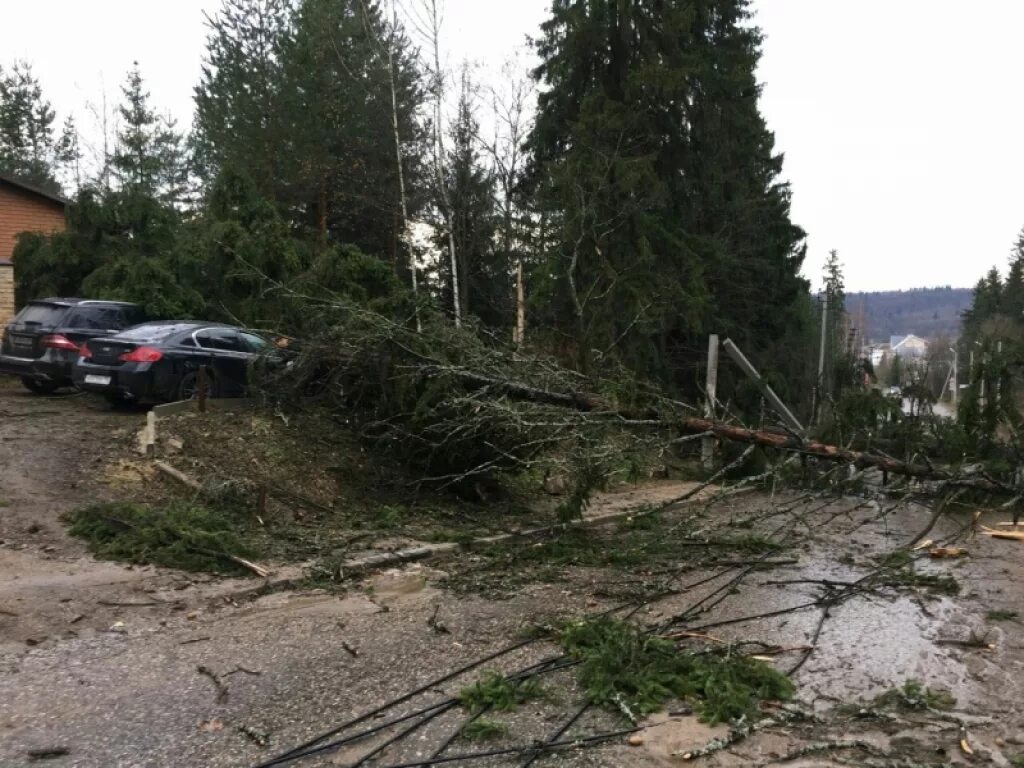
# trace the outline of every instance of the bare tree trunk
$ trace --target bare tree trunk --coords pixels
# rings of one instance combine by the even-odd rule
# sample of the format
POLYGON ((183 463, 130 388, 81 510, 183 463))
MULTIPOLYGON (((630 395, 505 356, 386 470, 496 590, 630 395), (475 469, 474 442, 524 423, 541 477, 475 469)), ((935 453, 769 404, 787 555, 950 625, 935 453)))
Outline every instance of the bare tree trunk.
MULTIPOLYGON (((402 220, 402 233, 401 240, 405 245, 408 232, 408 211, 403 162, 399 129, 396 83, 394 60, 394 52, 395 36, 398 24, 397 7, 395 0, 391 1, 392 21, 391 40, 389 40, 387 53, 389 73, 389 82, 391 94, 393 138, 394 138, 402 220)), ((418 332, 422 330, 418 301, 418 279, 414 255, 409 248, 409 266, 411 277, 411 284, 415 305, 415 315, 416 327, 418 332)))
POLYGON ((525 323, 526 325, 525 306, 524 271, 522 258, 520 256, 517 260, 516 289, 516 324, 514 336, 514 341, 518 346, 522 346, 525 342, 525 323))
POLYGON ((445 174, 443 135, 443 94, 444 76, 441 69, 439 49, 440 21, 437 0, 427 0, 430 17, 430 30, 434 61, 434 136, 435 168, 447 234, 448 246, 452 277, 452 295, 454 320, 456 327, 460 327, 462 311, 460 299, 459 274, 454 235, 451 208, 447 193, 445 174))
POLYGON ((494 123, 494 134, 491 142, 479 142, 491 157, 492 165, 499 181, 500 197, 497 202, 502 214, 502 250, 509 264, 515 263, 514 293, 515 297, 515 317, 512 334, 513 342, 520 346, 525 343, 526 310, 525 305, 524 267, 522 254, 517 252, 513 261, 516 201, 515 188, 520 169, 522 136, 533 91, 532 82, 516 75, 522 69, 511 60, 504 63, 502 70, 502 88, 491 88, 494 123))

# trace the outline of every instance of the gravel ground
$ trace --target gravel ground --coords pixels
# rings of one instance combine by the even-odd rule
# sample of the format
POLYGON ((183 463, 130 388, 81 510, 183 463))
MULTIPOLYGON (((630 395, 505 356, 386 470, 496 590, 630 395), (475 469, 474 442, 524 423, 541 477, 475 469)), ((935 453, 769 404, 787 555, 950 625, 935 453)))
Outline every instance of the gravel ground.
MULTIPOLYGON (((0 540, 0 766, 250 766, 520 640, 530 626, 611 608, 611 586, 669 578, 643 570, 561 566, 517 575, 508 600, 441 590, 445 577, 483 567, 487 558, 470 552, 437 564, 375 574, 339 594, 316 590, 255 593, 253 580, 229 580, 95 562, 63 532, 58 516, 86 500, 117 497, 119 476, 144 477, 148 469, 128 452, 142 413, 114 411, 88 397, 35 398, 0 387, 0 540), (38 750, 60 753, 43 762, 31 758, 38 750)), ((1024 546, 977 537, 966 542, 970 558, 926 564, 921 570, 954 575, 962 586, 958 596, 933 596, 919 591, 866 595, 832 608, 806 664, 797 672, 798 702, 811 719, 767 730, 703 761, 716 766, 767 764, 806 744, 854 739, 917 764, 1008 764, 1024 747, 1024 648, 1019 620, 986 621, 988 611, 1024 611, 1024 546), (925 713, 880 720, 836 715, 835 705, 869 698, 913 678, 951 691, 959 703, 951 721, 925 713), (959 748, 961 722, 966 726, 973 757, 959 748), (961 642, 984 637, 984 648, 961 642)), ((706 599, 707 612, 692 616, 687 626, 724 641, 756 640, 786 648, 803 646, 815 635, 820 608, 749 621, 742 618, 781 610, 821 596, 819 581, 856 579, 873 567, 871 558, 910 539, 928 515, 914 508, 878 520, 873 508, 854 509, 854 502, 799 507, 788 515, 765 517, 766 500, 748 495, 706 510, 688 509, 665 521, 704 529, 756 518, 752 532, 797 531, 784 557, 798 561, 767 570, 697 564, 693 548, 679 551, 676 587, 695 586, 646 606, 634 618, 652 627, 706 599)), ((680 763, 670 755, 698 748, 728 729, 710 729, 674 707, 644 730, 637 747, 623 740, 543 758, 538 764, 644 767, 680 763)), ((509 736, 481 744, 457 740, 448 753, 490 749, 548 738, 577 710, 581 699, 570 670, 543 675, 546 696, 496 718, 509 726, 509 736)), ((489 670, 515 671, 559 653, 543 639, 519 648, 395 707, 387 716, 399 716, 450 697, 489 670)), ((396 765, 429 757, 465 718, 454 709, 431 721, 382 754, 376 765, 396 765)), ((355 765, 382 737, 292 763, 312 766, 355 765)), ((567 732, 572 738, 625 727, 621 718, 592 708, 567 732)), ((832 765, 835 757, 873 759, 863 748, 792 760, 787 765, 832 765)), ((643 503, 667 494, 663 488, 608 499, 608 506, 643 503)), ((793 651, 776 656, 779 668, 790 669, 801 655, 793 651)), ((492 758, 473 765, 520 765, 523 759, 492 758)))

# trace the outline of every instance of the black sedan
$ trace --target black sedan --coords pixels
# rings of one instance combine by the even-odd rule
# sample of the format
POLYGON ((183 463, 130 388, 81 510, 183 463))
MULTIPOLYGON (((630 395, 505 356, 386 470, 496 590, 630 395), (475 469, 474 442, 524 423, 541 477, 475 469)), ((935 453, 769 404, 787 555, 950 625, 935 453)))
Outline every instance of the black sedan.
POLYGON ((166 321, 145 323, 111 336, 90 341, 82 347, 73 374, 74 383, 81 389, 102 394, 112 401, 148 403, 190 399, 196 395, 199 385, 199 367, 207 367, 208 395, 212 397, 242 396, 246 392, 249 365, 255 358, 272 349, 272 345, 260 335, 236 327, 212 323, 166 321))

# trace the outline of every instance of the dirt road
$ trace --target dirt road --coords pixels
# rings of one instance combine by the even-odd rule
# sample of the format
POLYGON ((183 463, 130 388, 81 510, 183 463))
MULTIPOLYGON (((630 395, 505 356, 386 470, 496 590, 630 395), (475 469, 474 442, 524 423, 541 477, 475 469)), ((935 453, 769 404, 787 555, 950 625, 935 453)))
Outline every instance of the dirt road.
MULTIPOLYGON (((514 643, 521 647, 408 699, 370 724, 439 703, 492 668, 509 673, 559 653, 550 640, 522 641, 524 628, 609 609, 642 587, 671 585, 671 595, 647 600, 633 618, 648 628, 685 614, 684 628, 719 642, 755 641, 772 652, 780 669, 791 669, 809 643, 815 647, 795 676, 800 718, 781 721, 702 761, 717 766, 771 764, 787 757, 789 765, 884 765, 1009 764, 1024 748, 1024 628, 1015 612, 1024 612, 1024 546, 977 537, 965 540, 970 558, 921 564, 918 573, 957 580, 958 596, 919 588, 877 588, 832 606, 822 596, 869 573, 879 557, 910 540, 928 514, 912 507, 881 516, 877 504, 801 502, 777 509, 755 495, 679 510, 658 521, 657 539, 685 525, 697 542, 724 536, 785 536, 785 555, 769 568, 740 553, 726 562, 709 560, 688 544, 666 562, 611 568, 578 557, 514 566, 472 551, 436 564, 377 574, 338 594, 316 590, 259 592, 256 580, 222 579, 96 562, 63 532, 60 515, 86 501, 118 496, 118 478, 150 470, 131 458, 130 447, 143 416, 83 398, 36 398, 0 388, 0 540, 0 765, 110 766, 250 766, 514 643), (952 712, 877 711, 865 702, 910 680, 951 692, 957 702, 952 712), (483 583, 503 587, 505 600, 484 597, 483 583)), ((675 709, 643 730, 640 747, 621 739, 539 760, 581 766, 669 766, 729 730, 703 726, 692 716, 675 709)), ((545 697, 501 718, 509 733, 484 745, 457 739, 447 754, 492 749, 551 738, 577 709, 580 694, 570 668, 544 675, 545 697)), ((466 718, 457 709, 446 710, 382 754, 378 766, 426 760, 466 718)), ((392 731, 292 763, 301 766, 354 765, 392 731)), ((625 727, 617 714, 589 707, 566 733, 573 738, 625 727)), ((603 499, 612 508, 669 495, 664 487, 603 499)), ((635 534, 612 525, 600 545, 611 547, 635 534)), ((493 757, 465 764, 517 765, 524 760, 493 757)), ((963 521, 949 520, 933 536, 953 535, 963 521)))

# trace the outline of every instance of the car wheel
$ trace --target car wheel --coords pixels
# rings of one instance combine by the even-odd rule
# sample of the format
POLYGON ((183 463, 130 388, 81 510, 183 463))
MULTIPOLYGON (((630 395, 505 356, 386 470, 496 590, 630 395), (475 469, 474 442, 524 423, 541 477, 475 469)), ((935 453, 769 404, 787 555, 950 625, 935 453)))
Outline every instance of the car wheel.
MULTIPOLYGON (((195 371, 184 374, 179 384, 178 393, 179 400, 188 400, 193 399, 197 396, 198 390, 198 375, 195 371)), ((213 378, 208 372, 207 376, 206 395, 209 398, 214 397, 216 390, 213 378)))
POLYGON ((59 388, 58 385, 50 382, 42 382, 36 379, 29 377, 22 377, 21 381, 25 388, 35 394, 45 395, 54 393, 59 388))

